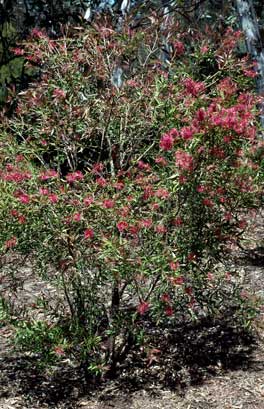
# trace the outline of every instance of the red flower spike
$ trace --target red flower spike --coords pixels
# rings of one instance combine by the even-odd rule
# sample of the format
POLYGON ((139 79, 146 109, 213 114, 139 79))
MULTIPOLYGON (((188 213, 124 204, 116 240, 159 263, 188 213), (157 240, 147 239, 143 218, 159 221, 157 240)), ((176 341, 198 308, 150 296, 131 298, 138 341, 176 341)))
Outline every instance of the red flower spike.
POLYGON ((16 246, 17 244, 17 239, 14 235, 13 237, 6 241, 5 243, 5 247, 8 248, 12 248, 16 246))
POLYGON ((168 317, 172 316, 174 312, 172 307, 171 306, 167 306, 165 309, 165 313, 168 317))
POLYGON ((169 294, 165 293, 163 295, 162 293, 161 300, 161 301, 165 303, 169 303, 171 299, 169 294))
POLYGON ((179 277, 172 277, 170 278, 170 282, 174 285, 183 285, 184 283, 184 278, 181 276, 177 276, 179 277))
POLYGON ((87 228, 84 232, 84 238, 87 239, 92 239, 94 236, 94 232, 92 228, 87 228))
POLYGON ((170 151, 172 148, 174 143, 174 139, 172 135, 170 134, 165 134, 161 137, 159 145, 162 150, 166 151, 170 151))
POLYGON ((114 200, 110 199, 107 199, 103 201, 103 207, 107 209, 110 209, 114 207, 115 205, 115 204, 114 200))
POLYGON ((144 315, 149 309, 150 308, 150 304, 147 302, 142 302, 137 306, 137 310, 140 315, 144 315))
POLYGON ((128 229, 129 226, 127 222, 125 221, 121 221, 119 222, 118 222, 116 226, 117 226, 117 228, 119 231, 121 233, 128 229))
POLYGON ((169 263, 171 271, 172 269, 172 271, 176 271, 180 268, 180 264, 177 260, 177 262, 173 262, 173 261, 169 263))
POLYGON ((84 205, 88 207, 89 206, 94 202, 94 200, 92 196, 88 196, 84 198, 83 201, 84 205))
POLYGON ((178 150, 175 152, 176 166, 183 170, 190 171, 194 170, 193 169, 193 157, 188 153, 181 150, 178 150))
POLYGON ((54 347, 54 353, 58 356, 64 356, 65 354, 65 352, 63 348, 59 346, 55 346, 57 347, 54 347))

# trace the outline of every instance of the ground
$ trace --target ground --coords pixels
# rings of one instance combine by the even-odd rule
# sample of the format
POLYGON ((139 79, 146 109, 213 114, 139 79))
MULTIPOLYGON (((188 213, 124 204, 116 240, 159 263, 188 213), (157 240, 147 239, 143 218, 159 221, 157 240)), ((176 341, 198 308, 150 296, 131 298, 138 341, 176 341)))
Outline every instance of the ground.
MULTIPOLYGON (((176 328, 173 341, 168 350, 163 350, 162 356, 157 357, 150 365, 137 362, 135 357, 131 356, 127 365, 121 370, 118 381, 107 381, 99 387, 93 384, 86 386, 81 372, 66 360, 59 367, 42 370, 36 365, 37 355, 17 353, 11 346, 12 325, 0 326, 0 409, 14 409, 18 408, 37 409, 53 408, 64 409, 140 409, 264 409, 264 317, 262 313, 255 322, 254 336, 252 337, 233 329, 228 319, 224 322, 216 322, 212 325, 207 321, 194 327, 176 328)), ((264 264, 264 247, 263 210, 258 215, 244 244, 245 250, 234 250, 232 261, 239 269, 245 288, 252 288, 258 296, 264 296, 263 268, 264 264)), ((33 280, 30 273, 23 271, 23 285, 18 291, 18 296, 23 298, 41 291, 41 283, 33 280)), ((52 287, 45 290, 53 292, 52 287)), ((6 283, 2 279, 2 287, 6 283)))

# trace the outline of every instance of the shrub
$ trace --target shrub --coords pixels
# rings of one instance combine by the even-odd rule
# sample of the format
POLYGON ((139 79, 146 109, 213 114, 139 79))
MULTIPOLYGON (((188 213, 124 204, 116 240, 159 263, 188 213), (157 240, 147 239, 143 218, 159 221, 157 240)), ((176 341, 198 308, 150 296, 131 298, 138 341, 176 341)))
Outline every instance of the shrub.
MULTIPOLYGON (((154 325, 172 326, 179 321, 192 318, 223 316, 229 307, 244 324, 249 324, 254 311, 250 298, 245 297, 232 274, 225 268, 226 254, 246 228, 245 211, 259 207, 261 188, 261 162, 263 158, 263 142, 257 139, 256 97, 249 92, 252 80, 244 76, 247 62, 235 58, 233 33, 227 32, 221 47, 205 46, 197 40, 193 54, 186 38, 185 47, 181 41, 184 34, 171 30, 171 40, 174 45, 170 71, 159 63, 159 36, 152 26, 144 32, 131 32, 126 27, 119 33, 99 24, 54 42, 39 32, 37 40, 23 44, 27 59, 42 64, 42 79, 19 97, 15 117, 6 119, 1 136, 1 155, 0 192, 2 201, 0 231, 2 254, 13 251, 32 256, 40 273, 64 294, 64 312, 55 314, 53 339, 57 340, 92 372, 115 372, 118 363, 124 359, 132 346, 141 342, 146 320, 154 325), (192 61, 202 53, 213 54, 218 62, 218 71, 206 81, 199 81, 192 61), (122 65, 122 84, 116 84, 121 78, 112 78, 122 65)), ((28 331, 38 335, 37 346, 55 348, 44 323, 28 324, 23 339, 27 345, 28 331), (48 336, 38 336, 41 331, 48 336)))

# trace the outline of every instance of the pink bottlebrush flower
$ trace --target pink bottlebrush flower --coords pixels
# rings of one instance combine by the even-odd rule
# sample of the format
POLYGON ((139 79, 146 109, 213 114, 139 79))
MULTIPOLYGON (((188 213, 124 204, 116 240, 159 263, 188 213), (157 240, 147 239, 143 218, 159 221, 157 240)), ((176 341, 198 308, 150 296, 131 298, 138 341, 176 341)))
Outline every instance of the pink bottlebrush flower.
POLYGON ((144 189, 143 200, 145 200, 149 199, 149 198, 154 196, 154 194, 153 187, 151 185, 147 185, 144 189))
POLYGON ((81 213, 75 213, 72 218, 74 222, 75 221, 77 222, 81 221, 81 217, 82 219, 81 213))
POLYGON ((189 140, 192 139, 195 132, 195 129, 192 127, 183 127, 180 132, 181 137, 185 140, 189 140))
POLYGON ((155 196, 162 199, 167 199, 170 195, 167 189, 163 188, 159 188, 155 193, 155 196))
POLYGON ((88 207, 89 206, 94 202, 94 198, 92 196, 88 196, 84 198, 83 201, 84 205, 88 207))
POLYGON ((205 45, 203 46, 201 46, 200 50, 201 54, 205 54, 209 51, 209 47, 205 45))
POLYGON ((241 229, 245 229, 246 228, 248 224, 246 220, 240 220, 238 224, 238 227, 241 229))
POLYGON ((181 276, 177 276, 179 277, 170 277, 170 282, 174 285, 183 285, 184 283, 184 278, 181 276))
POLYGON ((224 220, 229 221, 232 219, 232 213, 230 212, 226 212, 224 215, 224 220))
POLYGON ((178 261, 176 262, 171 261, 169 264, 171 270, 173 271, 177 271, 180 267, 180 263, 178 261))
POLYGON ((195 261, 197 257, 196 256, 194 253, 190 253, 187 257, 187 260, 190 262, 195 261))
POLYGON ((201 185, 197 186, 196 190, 198 193, 202 193, 206 191, 206 187, 204 185, 201 185))
POLYGON ((240 293, 240 295, 242 299, 248 299, 249 297, 249 295, 248 291, 244 290, 243 289, 240 293))
POLYGON ((113 208, 115 205, 115 201, 111 199, 107 199, 103 201, 103 207, 107 209, 113 208))
POLYGON ((20 215, 19 214, 18 219, 19 224, 25 224, 26 222, 26 217, 22 215, 20 215))
POLYGON ((201 108, 197 110, 196 114, 196 118, 198 121, 199 122, 205 121, 204 120, 206 116, 206 114, 203 108, 201 108))
POLYGON ((10 215, 14 217, 18 217, 19 216, 19 212, 15 209, 14 209, 10 211, 10 215))
POLYGON ((175 128, 173 128, 167 133, 174 138, 174 140, 179 137, 179 131, 175 128))
POLYGON ((253 78, 254 78, 259 75, 258 72, 255 71, 251 69, 247 70, 246 68, 244 71, 243 69, 243 73, 246 77, 253 78))
POLYGON ((55 346, 53 350, 56 355, 59 356, 64 356, 65 354, 65 353, 64 349, 60 346, 55 346))
POLYGON ((157 225, 155 229, 156 233, 161 234, 165 234, 167 231, 166 225, 165 227, 163 224, 158 224, 160 225, 157 225))
POLYGON ((66 180, 70 183, 72 183, 76 181, 81 181, 84 177, 84 176, 81 171, 75 171, 77 172, 70 173, 66 175, 66 180))
POLYGON ((224 159, 226 155, 225 154, 224 150, 217 147, 215 147, 211 149, 210 152, 211 155, 219 159, 224 159))
POLYGON ((117 226, 117 228, 119 231, 121 233, 128 229, 129 226, 127 222, 125 221, 121 221, 119 222, 118 222, 116 226, 117 226))
POLYGON ((12 237, 8 240, 5 243, 5 247, 8 248, 12 248, 16 246, 17 244, 17 238, 14 236, 12 237))
POLYGON ((14 182, 19 183, 23 182, 23 181, 31 179, 32 175, 28 172, 16 171, 15 169, 12 171, 10 171, 2 176, 3 180, 10 182, 14 182))
POLYGON ((185 184, 187 182, 187 178, 183 175, 181 175, 183 174, 179 175, 179 184, 185 184))
POLYGON ((162 150, 166 151, 170 151, 172 148, 174 143, 174 139, 172 135, 168 134, 165 134, 161 137, 159 145, 162 150))
POLYGON ((205 147, 204 146, 199 146, 201 147, 198 147, 197 151, 200 155, 201 154, 205 152, 205 147))
POLYGON ((71 222, 71 217, 70 216, 66 216, 64 219, 65 224, 70 224, 71 222))
POLYGON ((151 227, 153 223, 152 219, 148 218, 149 219, 144 219, 140 221, 140 226, 143 228, 149 228, 151 227))
POLYGON ((105 187, 107 186, 107 182, 105 178, 101 177, 97 177, 99 178, 96 178, 96 183, 101 187, 105 187))
POLYGON ((160 358, 159 355, 161 352, 161 350, 156 348, 152 348, 154 349, 149 350, 147 357, 147 365, 148 367, 152 365, 154 363, 158 363, 160 362, 160 358))
POLYGON ((193 293, 193 289, 189 286, 184 289, 186 290, 184 290, 187 295, 191 296, 193 293))
POLYGON ((117 182, 113 184, 113 187, 118 190, 122 190, 124 188, 125 184, 122 182, 117 182))
POLYGON ((104 164, 100 162, 99 162, 95 164, 94 163, 92 170, 90 171, 94 174, 99 174, 103 172, 104 168, 104 164))
POLYGON ((78 207, 80 204, 80 200, 78 199, 69 199, 68 203, 73 206, 76 207, 78 207))
POLYGON ((81 171, 78 170, 75 172, 74 173, 76 180, 81 180, 85 177, 84 176, 81 171))
POLYGON ((235 82, 233 82, 231 78, 227 77, 227 78, 222 79, 219 83, 217 87, 218 91, 223 93, 225 97, 228 97, 235 94, 237 91, 237 86, 235 82))
POLYGON ((128 202, 132 202, 134 200, 134 196, 130 195, 126 196, 127 203, 128 202))
POLYGON ((156 164, 163 166, 167 166, 167 162, 166 159, 160 156, 158 157, 156 157, 155 160, 156 164))
POLYGON ((181 56, 184 52, 185 51, 185 47, 183 43, 181 41, 177 40, 173 43, 173 45, 174 49, 177 56, 181 56))
POLYGON ((39 177, 41 179, 39 180, 45 181, 52 178, 57 177, 58 177, 58 172, 57 172, 54 170, 48 170, 46 171, 41 173, 39 177))
POLYGON ((151 170, 151 166, 150 165, 146 163, 141 160, 139 160, 138 163, 138 168, 141 170, 149 171, 151 170))
POLYGON ((211 199, 207 198, 204 198, 202 202, 204 206, 211 207, 215 206, 214 205, 214 204, 211 199))
POLYGON ((120 210, 119 214, 123 217, 124 217, 124 218, 128 216, 131 210, 131 209, 130 205, 126 206, 123 206, 120 210))
POLYGON ((176 166, 184 170, 188 171, 192 171, 193 169, 193 157, 188 153, 181 150, 178 150, 175 152, 176 166))
POLYGON ((28 204, 30 201, 30 196, 28 194, 22 193, 18 196, 19 201, 24 204, 28 204))
POLYGON ((48 195, 48 198, 50 202, 55 204, 56 203, 57 203, 59 199, 57 195, 52 193, 48 195))
POLYGON ((35 38, 41 39, 42 38, 46 38, 45 34, 40 30, 37 28, 33 28, 31 31, 31 36, 35 38))
POLYGON ((49 190, 46 188, 41 188, 43 187, 39 188, 39 191, 40 195, 44 195, 44 196, 49 194, 49 190))
POLYGON ((194 97, 195 97, 199 94, 205 91, 205 84, 202 82, 195 81, 191 78, 186 78, 183 82, 186 92, 194 97))
POLYGON ((21 154, 17 154, 15 159, 16 163, 19 163, 24 161, 25 159, 25 157, 21 154))
POLYGON ((84 238, 87 239, 92 239, 94 236, 94 232, 92 228, 87 228, 84 232, 84 238))
POLYGON ((139 86, 139 83, 136 81, 132 79, 126 81, 126 85, 130 86, 131 87, 135 88, 139 86))
POLYGON ((251 127, 247 127, 247 129, 245 131, 245 137, 252 141, 256 139, 257 131, 256 127, 252 126, 251 127))
POLYGON ((7 164, 6 165, 6 169, 9 173, 10 172, 16 169, 14 165, 9 163, 7 164))
POLYGON ((242 157, 243 155, 243 150, 241 149, 237 149, 236 152, 235 152, 238 157, 242 157))
POLYGON ((152 202, 150 206, 152 210, 156 211, 160 208, 160 204, 155 202, 153 204, 152 202))
POLYGON ((233 136, 229 135, 227 135, 223 137, 223 141, 228 144, 229 143, 233 140, 233 136))
POLYGON ((228 281, 232 280, 231 279, 231 273, 230 272, 226 272, 225 275, 225 279, 228 281))
POLYGON ((140 315, 144 315, 149 309, 150 308, 150 304, 147 302, 142 302, 137 306, 137 310, 140 315))
POLYGON ((166 306, 165 311, 165 313, 168 317, 172 316, 174 312, 172 307, 170 306, 166 306))
POLYGON ((161 300, 161 301, 165 303, 169 303, 171 300, 170 295, 166 293, 164 293, 163 295, 162 293, 161 300))
POLYGON ((208 281, 214 281, 215 277, 211 272, 208 272, 207 277, 208 281))
POLYGON ((182 218, 178 216, 179 217, 177 217, 171 221, 171 223, 173 226, 177 226, 178 227, 182 225, 183 223, 183 222, 182 218))
POLYGON ((130 225, 129 228, 129 232, 130 234, 135 236, 136 235, 138 234, 140 228, 138 227, 140 226, 134 225, 130 225))
POLYGON ((17 56, 21 56, 25 54, 25 50, 22 49, 18 47, 14 47, 16 48, 11 48, 11 51, 17 56))
POLYGON ((54 99, 65 99, 66 97, 66 92, 63 90, 59 88, 55 88, 57 89, 54 89, 52 95, 54 99))

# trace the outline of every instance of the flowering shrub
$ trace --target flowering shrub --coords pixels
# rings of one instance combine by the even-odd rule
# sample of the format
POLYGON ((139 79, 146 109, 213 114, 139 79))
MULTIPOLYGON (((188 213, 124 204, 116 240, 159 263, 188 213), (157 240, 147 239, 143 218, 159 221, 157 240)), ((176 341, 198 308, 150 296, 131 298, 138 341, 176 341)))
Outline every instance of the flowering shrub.
MULTIPOLYGON (((12 119, 4 118, 5 127, 1 135, 0 195, 3 204, 0 217, 2 254, 13 251, 32 255, 40 272, 57 287, 64 297, 62 314, 58 311, 54 325, 62 325, 64 337, 44 337, 53 352, 63 355, 68 352, 74 354, 92 371, 116 370, 116 366, 136 343, 144 321, 171 326, 183 319, 223 315, 230 305, 245 324, 251 317, 252 307, 250 299, 241 295, 235 279, 220 263, 225 261, 227 252, 246 227, 244 212, 259 206, 261 190, 261 162, 263 158, 263 142, 257 139, 256 98, 249 92, 251 81, 243 73, 247 63, 235 58, 234 44, 227 40, 234 34, 227 33, 222 47, 206 49, 201 45, 202 53, 213 53, 219 65, 218 74, 206 81, 195 80, 192 63, 197 54, 187 54, 180 40, 183 34, 170 30, 175 45, 169 76, 158 60, 155 30, 132 32, 115 33, 111 28, 97 25, 72 37, 53 41, 41 34, 36 41, 24 44, 24 53, 30 61, 41 62, 43 69, 42 80, 20 96, 15 115, 12 119), (117 64, 123 64, 123 84, 118 88, 112 78, 117 64), (50 339, 60 340, 58 345, 53 345, 50 339)), ((44 323, 36 326, 37 330, 48 326, 44 323)), ((30 324, 26 331, 33 332, 34 326, 30 324)))

